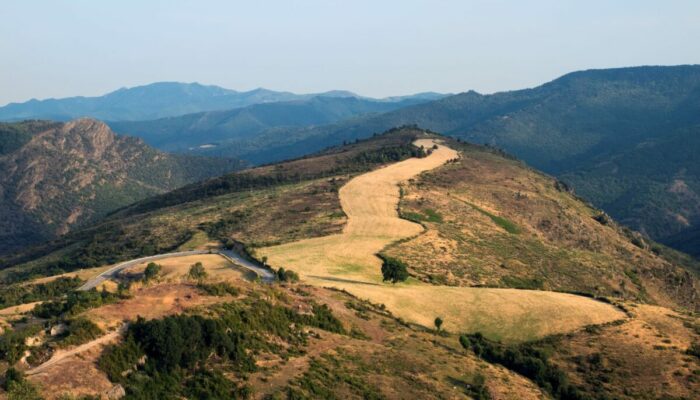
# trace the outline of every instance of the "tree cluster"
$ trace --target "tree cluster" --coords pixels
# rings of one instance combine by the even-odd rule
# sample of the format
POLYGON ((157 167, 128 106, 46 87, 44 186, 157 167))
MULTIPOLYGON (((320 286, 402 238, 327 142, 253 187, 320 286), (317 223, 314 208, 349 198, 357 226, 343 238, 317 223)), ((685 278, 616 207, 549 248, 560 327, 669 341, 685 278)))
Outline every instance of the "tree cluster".
POLYGON ((564 372, 549 362, 547 354, 530 343, 512 346, 504 345, 500 343, 488 340, 479 333, 467 335, 461 335, 459 339, 461 345, 466 349, 471 350, 478 356, 489 362, 500 364, 532 380, 558 400, 590 400, 591 397, 582 392, 569 382, 564 372))

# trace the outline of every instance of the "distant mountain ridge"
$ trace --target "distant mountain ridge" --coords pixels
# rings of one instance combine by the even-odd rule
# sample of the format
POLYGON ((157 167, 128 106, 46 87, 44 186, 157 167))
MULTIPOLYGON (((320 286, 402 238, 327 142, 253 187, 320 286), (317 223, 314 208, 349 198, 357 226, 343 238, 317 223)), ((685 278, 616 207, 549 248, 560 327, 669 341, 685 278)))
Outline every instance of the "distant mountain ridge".
POLYGON ((394 98, 390 101, 383 101, 354 97, 336 97, 337 93, 332 96, 317 96, 310 99, 258 104, 224 111, 214 111, 190 114, 147 121, 125 121, 107 122, 117 133, 138 136, 151 145, 166 151, 203 151, 208 154, 225 155, 240 141, 251 140, 272 130, 279 131, 286 129, 324 125, 363 116, 378 114, 429 101, 434 94, 429 94, 394 98))
POLYGON ((160 152, 144 144, 140 139, 116 135, 104 123, 90 119, 81 119, 65 123, 44 121, 30 121, 12 124, 0 123, 0 194, 0 255, 63 234, 73 228, 135 201, 179 187, 185 184, 239 169, 242 163, 233 160, 175 155, 160 152))
MULTIPOLYGON (((341 97, 362 97, 348 91, 336 90, 322 93, 306 94, 295 94, 290 92, 276 91, 261 88, 241 92, 212 85, 204 85, 197 83, 159 82, 153 84, 119 89, 101 96, 91 97, 78 96, 58 99, 32 100, 21 103, 10 103, 0 108, 0 121, 17 121, 27 119, 46 119, 62 121, 83 117, 88 117, 112 121, 129 121, 154 119, 200 112, 238 108, 256 104, 307 99, 318 96, 341 97)), ((434 93, 420 93, 415 96, 421 99, 435 99, 445 95, 434 93)), ((413 96, 403 96, 377 100, 390 102, 405 100, 413 96)))
POLYGON ((696 236, 700 220, 700 167, 696 154, 700 151, 700 65, 685 65, 668 67, 638 67, 573 72, 536 88, 485 95, 472 91, 374 116, 361 117, 324 126, 267 131, 253 139, 237 143, 230 153, 255 163, 264 163, 303 155, 332 145, 367 137, 395 126, 414 124, 475 143, 487 143, 504 149, 537 168, 556 175, 573 184, 579 194, 607 211, 622 223, 699 256, 700 248, 682 245, 683 231, 696 236))

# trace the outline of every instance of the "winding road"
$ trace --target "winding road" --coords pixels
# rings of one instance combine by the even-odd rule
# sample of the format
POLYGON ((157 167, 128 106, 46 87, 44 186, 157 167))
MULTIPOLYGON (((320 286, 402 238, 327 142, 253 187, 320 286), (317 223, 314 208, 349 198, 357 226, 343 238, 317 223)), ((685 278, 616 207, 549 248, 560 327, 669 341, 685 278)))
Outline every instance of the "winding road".
POLYGON ((196 250, 168 253, 134 259, 120 263, 90 279, 82 286, 78 290, 86 291, 94 288, 107 280, 117 277, 120 272, 128 268, 142 263, 155 261, 167 258, 178 257, 202 254, 218 254, 234 264, 253 271, 263 281, 269 283, 275 280, 275 276, 273 272, 246 259, 236 252, 232 250, 223 249, 214 251, 206 250, 196 250))

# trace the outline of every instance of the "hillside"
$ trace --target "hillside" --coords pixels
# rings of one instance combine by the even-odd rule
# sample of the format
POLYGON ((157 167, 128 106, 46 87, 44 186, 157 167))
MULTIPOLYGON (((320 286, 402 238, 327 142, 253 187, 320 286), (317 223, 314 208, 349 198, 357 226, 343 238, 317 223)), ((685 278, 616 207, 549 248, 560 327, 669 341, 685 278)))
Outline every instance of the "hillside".
POLYGON ((677 66, 673 67, 642 67, 574 72, 536 88, 485 95, 469 92, 375 116, 325 126, 268 132, 239 146, 238 156, 255 163, 300 156, 327 146, 366 137, 394 126, 412 124, 477 143, 486 143, 502 148, 533 166, 571 183, 580 195, 608 212, 619 221, 660 241, 664 241, 697 254, 697 247, 683 244, 683 232, 691 232, 700 222, 700 175, 693 157, 700 150, 697 133, 700 120, 700 66, 677 66))
POLYGON ((67 232, 74 227, 96 219, 115 209, 149 196, 179 187, 185 184, 239 168, 241 163, 229 160, 164 154, 147 146, 139 139, 117 136, 104 124, 95 120, 83 119, 66 123, 34 121, 0 125, 0 170, 4 171, 0 179, 0 231, 0 254, 5 254, 67 232))
MULTIPOLYGON (((565 185, 491 149, 449 141, 450 146, 462 152, 459 161, 421 175, 404 188, 404 197, 400 205, 403 214, 437 230, 419 237, 432 247, 436 242, 432 236, 437 233, 445 241, 446 262, 435 262, 434 250, 424 252, 435 272, 425 271, 417 264, 412 268, 417 277, 458 286, 522 287, 534 281, 531 287, 614 296, 694 308, 696 286, 693 271, 695 264, 678 253, 644 240, 637 234, 618 226, 608 217, 571 194, 565 185), (520 234, 511 234, 490 223, 489 215, 512 222, 520 234), (441 217, 440 224, 426 212, 427 208, 441 217), (473 231, 454 231, 473 225, 473 231), (492 174, 478 176, 477 171, 492 174)), ((143 200, 112 214, 100 224, 73 233, 43 250, 59 250, 29 265, 41 271, 82 268, 176 249, 192 241, 239 241, 252 249, 340 232, 347 220, 337 196, 338 190, 353 176, 416 155, 412 142, 426 133, 408 127, 296 160, 247 170, 189 185, 177 190, 143 200)), ((408 248, 418 248, 418 242, 401 241, 407 248, 397 248, 395 255, 421 253, 408 248)), ((5 271, 5 275, 21 272, 27 275, 28 269, 15 267, 5 271)), ((31 253, 24 258, 36 257, 31 253)))
MULTIPOLYGON (((10 103, 0 108, 0 121, 17 121, 27 119, 46 119, 64 121, 84 117, 89 117, 109 121, 130 121, 147 120, 215 110, 225 110, 264 103, 304 100, 319 96, 340 97, 361 97, 353 93, 339 90, 312 94, 298 94, 276 91, 260 88, 242 92, 211 85, 202 85, 198 83, 159 82, 146 85, 120 89, 97 97, 75 97, 39 100, 35 99, 21 103, 10 103)), ((445 96, 437 93, 419 93, 414 95, 388 98, 382 101, 394 102, 412 99, 423 101, 433 100, 445 96)))
POLYGON ((260 104, 224 111, 216 111, 192 114, 148 121, 133 121, 109 122, 110 127, 116 132, 140 137, 150 145, 166 151, 188 151, 209 155, 234 155, 239 152, 238 143, 250 141, 272 130, 278 131, 298 127, 305 127, 329 124, 362 115, 382 113, 430 100, 419 95, 416 97, 398 98, 391 101, 382 101, 352 97, 341 97, 319 96, 306 100, 260 104))
POLYGON ((4 293, 0 315, 0 368, 12 367, 25 372, 11 374, 14 390, 37 391, 51 400, 67 393, 75 396, 123 393, 129 398, 429 398, 524 399, 693 398, 698 389, 700 322, 689 311, 697 308, 698 277, 689 258, 641 239, 571 194, 565 185, 492 148, 465 144, 420 129, 402 128, 296 160, 255 168, 192 184, 121 209, 94 226, 73 232, 0 271, 4 293), (72 291, 118 260, 192 249, 199 253, 166 256, 153 264, 144 259, 108 277, 98 291, 72 291), (277 269, 278 282, 264 281, 226 256, 223 246, 258 257, 277 269), (404 282, 384 283, 377 253, 406 262, 412 275, 404 282), (61 323, 65 323, 64 334, 52 334, 53 328, 61 323))
POLYGON ((449 140, 449 145, 461 151, 460 159, 411 180, 402 187, 401 212, 404 217, 422 224, 427 230, 418 237, 397 243, 384 249, 384 254, 405 261, 413 275, 426 282, 456 286, 505 287, 585 293, 596 296, 611 296, 693 310, 697 309, 699 264, 668 248, 646 240, 639 234, 619 225, 606 214, 575 197, 564 183, 527 167, 520 161, 509 158, 495 149, 488 150, 472 145, 449 140))

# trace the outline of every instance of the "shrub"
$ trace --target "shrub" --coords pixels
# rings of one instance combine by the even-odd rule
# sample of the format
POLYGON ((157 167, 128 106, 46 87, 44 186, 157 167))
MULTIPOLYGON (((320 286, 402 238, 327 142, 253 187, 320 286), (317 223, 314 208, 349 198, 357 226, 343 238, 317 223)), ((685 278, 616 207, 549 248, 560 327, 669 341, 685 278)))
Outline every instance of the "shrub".
POLYGON ((46 283, 26 285, 16 284, 5 287, 0 294, 0 308, 4 308, 16 305, 29 303, 37 301, 41 301, 50 300, 62 296, 80 286, 84 281, 77 277, 71 278, 62 277, 46 283))
POLYGON ((196 262, 195 264, 191 265, 191 266, 188 273, 189 278, 194 280, 201 281, 205 279, 208 275, 201 262, 196 262))
POLYGON ((103 334, 103 332, 98 326, 88 319, 82 318, 78 318, 67 321, 67 332, 65 338, 60 343, 61 346, 65 346, 80 345, 96 338, 103 334))
POLYGON ((224 296, 228 294, 233 296, 237 296, 240 294, 240 290, 227 282, 219 282, 221 283, 207 284, 201 283, 196 286, 205 293, 212 296, 224 296))
POLYGON ((143 279, 144 283, 145 283, 156 277, 162 269, 160 265, 153 262, 149 262, 144 271, 143 279))
POLYGON ((100 292, 94 289, 87 291, 75 291, 70 293, 65 300, 60 300, 42 303, 38 305, 32 310, 32 314, 38 317, 47 319, 52 318, 66 316, 75 315, 89 309, 98 307, 118 301, 122 298, 120 295, 111 293, 104 290, 100 292))
POLYGON ((692 344, 691 345, 686 351, 686 354, 694 356, 698 358, 700 358, 700 343, 696 342, 692 344))
POLYGON ((24 373, 18 370, 13 367, 9 367, 5 373, 5 381, 2 386, 5 390, 9 390, 9 388, 13 382, 22 383, 24 380, 24 373))

